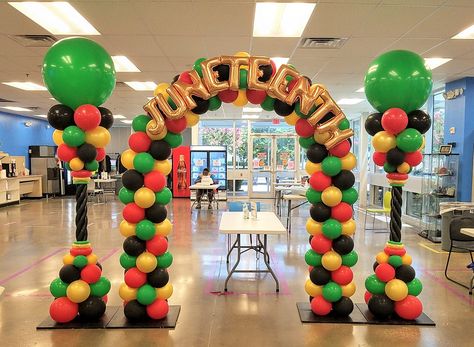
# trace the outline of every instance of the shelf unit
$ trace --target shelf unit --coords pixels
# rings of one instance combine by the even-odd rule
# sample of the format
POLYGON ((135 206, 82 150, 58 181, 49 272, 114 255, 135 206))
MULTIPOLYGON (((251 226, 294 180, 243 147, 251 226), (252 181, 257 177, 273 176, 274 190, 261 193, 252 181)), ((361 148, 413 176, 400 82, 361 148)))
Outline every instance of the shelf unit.
POLYGON ((0 180, 0 206, 12 204, 18 204, 20 201, 20 186, 18 178, 5 178, 0 180))

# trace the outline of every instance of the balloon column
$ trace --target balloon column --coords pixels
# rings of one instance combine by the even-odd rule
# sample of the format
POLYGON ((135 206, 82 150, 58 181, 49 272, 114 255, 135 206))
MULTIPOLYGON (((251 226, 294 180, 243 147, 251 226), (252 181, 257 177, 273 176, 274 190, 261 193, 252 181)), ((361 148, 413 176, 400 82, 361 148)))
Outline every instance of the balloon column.
POLYGON ((95 42, 84 38, 75 37, 64 39, 53 45, 46 53, 42 69, 43 79, 49 91, 60 104, 51 107, 48 113, 48 122, 56 129, 53 133, 53 140, 58 147, 57 156, 71 173, 76 189, 76 240, 69 253, 63 258, 64 265, 60 272, 60 277, 53 281, 50 288, 55 299, 50 308, 50 316, 59 323, 71 322, 78 314, 84 320, 96 320, 102 316, 105 311, 106 295, 110 289, 110 283, 105 277, 101 277, 101 269, 88 241, 87 220, 87 186, 92 174, 99 169, 99 162, 105 158, 105 146, 110 142, 110 134, 108 130, 113 124, 113 114, 107 109, 100 106, 111 94, 115 86, 115 72, 113 62, 109 54, 95 42))
POLYGON ((413 259, 407 254, 401 239, 402 221, 401 223, 402 189, 413 167, 421 163, 424 140, 423 134, 429 130, 431 123, 429 115, 419 109, 426 101, 432 89, 432 75, 421 57, 411 51, 396 50, 382 54, 372 62, 365 77, 365 92, 368 100, 379 113, 369 115, 365 124, 366 131, 371 135, 374 149, 373 160, 376 165, 383 167, 391 187, 390 239, 382 252, 377 255, 374 267, 375 274, 368 277, 365 284, 367 290, 365 299, 371 312, 379 318, 388 318, 395 315, 407 320, 414 320, 422 314, 422 303, 416 296, 421 292, 422 286, 411 264, 413 259))

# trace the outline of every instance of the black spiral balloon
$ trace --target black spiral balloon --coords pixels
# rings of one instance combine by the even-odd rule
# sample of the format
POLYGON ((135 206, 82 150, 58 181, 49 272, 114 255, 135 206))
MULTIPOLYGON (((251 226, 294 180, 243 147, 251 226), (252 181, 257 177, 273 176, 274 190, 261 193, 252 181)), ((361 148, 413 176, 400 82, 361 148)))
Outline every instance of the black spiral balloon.
POLYGON ((75 219, 76 229, 76 241, 86 241, 88 237, 87 224, 88 226, 87 209, 87 184, 78 184, 76 191, 76 215, 75 219))
POLYGON ((402 209, 402 186, 393 186, 392 189, 391 210, 390 215, 390 241, 401 242, 401 235, 402 223, 401 219, 402 209))

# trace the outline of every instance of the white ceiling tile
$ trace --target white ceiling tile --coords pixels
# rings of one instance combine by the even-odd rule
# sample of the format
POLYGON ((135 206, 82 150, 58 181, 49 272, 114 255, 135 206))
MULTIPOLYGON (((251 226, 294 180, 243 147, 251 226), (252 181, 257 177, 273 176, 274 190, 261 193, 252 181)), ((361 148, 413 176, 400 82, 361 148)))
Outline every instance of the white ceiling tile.
POLYGON ((396 41, 391 45, 386 47, 387 50, 391 50, 400 49, 413 51, 419 54, 421 54, 440 44, 445 41, 444 39, 428 38, 421 38, 419 39, 415 38, 409 39, 411 38, 403 38, 396 41))
POLYGON ((204 36, 203 41, 206 47, 208 57, 220 56, 221 55, 232 55, 240 51, 244 51, 248 52, 250 49, 250 43, 252 38, 249 36, 230 36, 226 37, 218 36, 204 36))
POLYGON ((200 36, 156 36, 155 38, 157 43, 162 49, 166 56, 181 57, 185 57, 192 56, 196 58, 193 61, 198 58, 207 56, 207 51, 204 42, 203 38, 200 36))
POLYGON ((433 57, 454 58, 459 57, 465 55, 470 52, 474 49, 474 42, 471 40, 452 40, 450 39, 424 52, 423 57, 433 57))
POLYGON ((253 55, 259 55, 273 57, 290 57, 293 52, 298 44, 301 38, 253 38, 252 43, 252 47, 250 53, 253 55))

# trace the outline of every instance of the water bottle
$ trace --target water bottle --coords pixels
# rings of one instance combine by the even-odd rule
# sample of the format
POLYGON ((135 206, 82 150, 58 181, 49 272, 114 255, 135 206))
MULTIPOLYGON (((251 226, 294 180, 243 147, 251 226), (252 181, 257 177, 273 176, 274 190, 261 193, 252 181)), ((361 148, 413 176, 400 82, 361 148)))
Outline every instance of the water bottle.
POLYGON ((252 219, 256 220, 257 218, 257 206, 256 202, 252 202, 251 205, 251 215, 252 219))
POLYGON ((243 218, 245 219, 249 219, 249 211, 248 206, 245 202, 243 205, 243 218))

